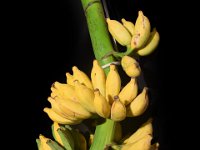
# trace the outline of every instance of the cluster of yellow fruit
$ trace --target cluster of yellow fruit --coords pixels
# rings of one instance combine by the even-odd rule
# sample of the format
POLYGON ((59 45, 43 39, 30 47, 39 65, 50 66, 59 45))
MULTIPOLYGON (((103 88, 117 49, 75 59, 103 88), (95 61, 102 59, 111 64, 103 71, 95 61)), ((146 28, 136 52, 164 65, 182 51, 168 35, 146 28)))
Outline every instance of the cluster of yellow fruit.
POLYGON ((142 11, 140 11, 139 10, 138 15, 134 26, 134 23, 130 21, 128 21, 123 18, 121 20, 122 23, 116 20, 112 20, 108 18, 107 19, 108 29, 113 38, 117 41, 120 45, 125 46, 130 50, 127 51, 131 52, 133 51, 137 53, 138 55, 143 56, 149 55, 151 53, 155 50, 159 43, 160 37, 155 27, 151 32, 151 27, 149 19, 145 16, 144 15, 142 11))
MULTIPOLYGON (((82 133, 81 133, 77 130, 73 128, 68 125, 61 125, 56 122, 55 121, 52 125, 52 129, 53 139, 48 138, 41 134, 40 134, 38 139, 36 139, 37 144, 39 150, 58 150, 56 149, 62 150, 66 150, 64 149, 71 150, 75 150, 73 149, 82 150, 87 150, 88 144, 87 146, 87 141, 90 141, 89 145, 91 145, 93 141, 93 138, 86 139, 82 133)), ((122 138, 119 145, 112 143, 113 144, 108 144, 107 147, 111 147, 114 150, 134 150, 132 149, 141 150, 158 150, 159 146, 159 143, 155 143, 151 144, 153 133, 152 119, 151 118, 148 120, 143 124, 133 133, 130 136, 122 138)))
POLYGON ((72 67, 73 75, 66 73, 67 83, 62 83, 56 82, 52 85, 51 90, 51 96, 47 99, 51 104, 51 108, 44 108, 44 112, 46 112, 52 121, 62 124, 70 124, 68 125, 78 124, 84 120, 98 115, 104 118, 109 118, 115 121, 121 121, 128 117, 133 117, 141 115, 145 111, 147 107, 149 102, 147 90, 147 87, 144 87, 142 91, 138 91, 137 77, 140 75, 141 71, 139 64, 135 59, 129 56, 124 56, 121 60, 121 65, 123 69, 130 78, 130 80, 122 89, 120 76, 117 69, 115 65, 111 64, 110 66, 110 70, 107 76, 107 78, 103 70, 96 59, 93 62, 93 66, 91 72, 91 81, 87 74, 77 68, 76 66, 72 67))
POLYGON ((53 136, 54 139, 52 139, 48 138, 41 134, 40 134, 38 139, 36 139, 37 145, 39 150, 87 150, 87 142, 83 134, 77 130, 72 128, 68 125, 61 125, 56 122, 54 122, 51 127, 53 136))
POLYGON ((111 144, 112 149, 117 150, 158 150, 159 146, 159 143, 155 143, 151 144, 153 132, 152 120, 150 117, 150 119, 145 122, 145 123, 141 125, 141 127, 137 129, 134 133, 127 138, 126 138, 122 141, 121 145, 119 145, 111 144))

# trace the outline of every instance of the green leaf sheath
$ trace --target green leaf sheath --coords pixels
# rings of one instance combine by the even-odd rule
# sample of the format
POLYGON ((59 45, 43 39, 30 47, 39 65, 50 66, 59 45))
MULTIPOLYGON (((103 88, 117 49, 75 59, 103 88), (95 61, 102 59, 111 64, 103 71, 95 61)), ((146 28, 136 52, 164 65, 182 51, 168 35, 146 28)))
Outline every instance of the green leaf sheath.
MULTIPOLYGON (((100 0, 81 0, 83 8, 86 18, 89 32, 93 49, 93 50, 95 57, 99 62, 102 66, 111 62, 115 61, 114 57, 111 55, 102 59, 104 56, 114 50, 113 47, 111 39, 108 31, 103 9, 102 4, 100 0)), ((95 132, 94 140, 90 148, 90 150, 103 150, 106 146, 108 144, 113 141, 115 129, 115 122, 109 119, 106 119, 105 122, 97 126, 95 132)), ((108 73, 109 69, 110 68, 105 68, 104 70, 106 74, 108 73)))

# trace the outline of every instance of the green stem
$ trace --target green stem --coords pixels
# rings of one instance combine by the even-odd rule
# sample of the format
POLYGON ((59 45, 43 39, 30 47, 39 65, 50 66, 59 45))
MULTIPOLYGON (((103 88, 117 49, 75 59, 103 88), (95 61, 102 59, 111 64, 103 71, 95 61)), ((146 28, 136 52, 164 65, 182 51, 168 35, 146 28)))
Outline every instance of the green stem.
MULTIPOLYGON (((114 50, 113 47, 111 39, 108 31, 103 9, 102 4, 100 0, 81 0, 83 8, 86 18, 89 32, 95 57, 99 62, 102 66, 111 62, 115 61, 114 57, 111 55, 107 57, 103 57, 107 54, 114 50)), ((109 119, 106 119, 105 122, 97 126, 95 132, 94 140, 90 148, 90 150, 103 150, 106 146, 108 144, 112 142, 114 137, 115 129, 115 122, 109 119)), ((110 68, 105 68, 104 70, 106 74, 108 73, 109 69, 110 68)))

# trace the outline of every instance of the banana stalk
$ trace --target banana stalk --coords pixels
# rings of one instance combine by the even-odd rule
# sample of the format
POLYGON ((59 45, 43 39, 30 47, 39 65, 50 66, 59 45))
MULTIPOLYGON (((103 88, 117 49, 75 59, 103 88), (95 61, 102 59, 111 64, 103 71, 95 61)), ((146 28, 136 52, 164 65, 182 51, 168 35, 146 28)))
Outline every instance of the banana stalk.
MULTIPOLYGON (((87 23, 88 28, 94 53, 96 59, 97 59, 101 66, 108 64, 116 60, 114 58, 112 55, 105 57, 103 56, 115 50, 114 49, 109 34, 106 21, 105 18, 102 4, 100 0, 81 0, 84 12, 86 17, 87 23)), ((107 144, 111 143, 114 139, 114 135, 116 122, 113 121, 109 119, 106 119, 104 123, 97 126, 95 132, 94 140, 90 148, 90 150, 95 150, 99 149, 103 150, 106 146, 107 144)), ((107 74, 109 70, 109 67, 108 67, 104 69, 105 73, 107 74)))

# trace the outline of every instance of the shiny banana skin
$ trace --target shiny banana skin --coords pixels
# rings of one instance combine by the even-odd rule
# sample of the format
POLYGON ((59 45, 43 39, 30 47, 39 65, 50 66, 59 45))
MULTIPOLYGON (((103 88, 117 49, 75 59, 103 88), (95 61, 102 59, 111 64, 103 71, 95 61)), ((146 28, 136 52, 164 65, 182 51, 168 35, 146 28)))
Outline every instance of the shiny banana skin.
POLYGON ((132 37, 134 33, 134 28, 135 28, 134 24, 130 21, 128 21, 123 18, 122 17, 121 21, 123 25, 131 34, 132 37))
POLYGON ((150 150, 151 146, 151 144, 152 136, 150 135, 146 135, 146 136, 142 138, 135 142, 121 145, 115 145, 111 147, 115 150, 150 150))
POLYGON ((119 98, 120 100, 125 106, 132 102, 135 97, 137 96, 138 92, 138 86, 136 78, 131 78, 131 79, 128 84, 124 87, 123 88, 120 92, 119 94, 119 98))
POLYGON ((156 49, 159 44, 160 38, 160 36, 156 29, 157 28, 154 28, 150 35, 150 36, 149 40, 148 40, 146 45, 142 48, 137 50, 137 51, 136 53, 141 56, 146 56, 152 53, 156 49))
POLYGON ((43 109, 44 112, 47 113, 47 114, 51 120, 60 124, 67 124, 72 125, 79 124, 82 120, 73 121, 68 119, 61 116, 51 109, 46 107, 46 108, 43 109))
POLYGON ((139 116, 144 113, 148 106, 149 102, 148 94, 147 89, 147 87, 144 87, 142 92, 130 103, 131 104, 127 106, 127 117, 134 117, 139 116))
POLYGON ((132 143, 137 141, 147 135, 153 135, 153 129, 152 122, 152 118, 148 119, 145 123, 140 126, 142 127, 140 127, 128 138, 123 142, 125 144, 132 143))
POLYGON ((141 73, 141 69, 139 64, 133 57, 129 56, 123 56, 121 60, 121 64, 122 68, 129 77, 138 77, 141 73))
POLYGON ((86 74, 82 71, 77 68, 79 67, 74 66, 72 67, 73 75, 74 79, 77 80, 82 84, 84 84, 84 85, 92 90, 93 90, 93 87, 91 81, 87 75, 88 74, 86 74))
POLYGON ((105 92, 106 86, 106 76, 104 71, 100 65, 99 64, 97 60, 94 60, 93 62, 93 66, 91 72, 91 78, 92 84, 94 89, 99 89, 100 93, 104 96, 106 95, 106 90, 105 92))
POLYGON ((127 29, 118 21, 116 20, 112 20, 108 18, 106 20, 108 25, 108 29, 113 38, 116 39, 116 40, 119 44, 123 46, 127 46, 130 45, 131 41, 131 36, 127 29))
POLYGON ((95 95, 94 100, 94 106, 97 114, 102 117, 105 118, 109 118, 110 116, 111 107, 110 105, 104 96, 100 93, 99 89, 95 89, 94 92, 95 95))
POLYGON ((57 129, 57 132, 63 143, 63 147, 68 150, 74 150, 75 144, 73 138, 73 137, 70 130, 69 129, 64 127, 61 127, 57 129))
POLYGON ((66 74, 66 83, 70 85, 74 86, 74 80, 75 80, 73 76, 74 75, 71 75, 68 71, 66 74))
POLYGON ((78 81, 75 81, 75 91, 78 97, 79 101, 80 104, 86 109, 90 112, 92 113, 96 113, 94 106, 94 94, 93 90, 92 90, 86 86, 82 84, 78 81))
POLYGON ((138 49, 144 46, 147 42, 149 38, 150 34, 151 27, 149 19, 145 16, 144 15, 142 11, 139 11, 138 14, 138 16, 136 20, 134 34, 132 37, 131 42, 131 48, 136 49, 138 49))
POLYGON ((115 121, 121 121, 125 119, 126 117, 126 108, 124 104, 120 101, 118 96, 114 96, 114 101, 111 107, 111 119, 115 121))
POLYGON ((56 82, 52 85, 51 89, 52 93, 56 93, 56 94, 61 96, 62 98, 66 99, 70 99, 76 102, 78 101, 77 95, 76 95, 74 86, 73 86, 69 84, 65 84, 57 82, 56 82))
POLYGON ((56 96, 53 98, 59 105, 60 111, 61 111, 68 116, 70 116, 76 119, 76 118, 79 119, 86 119, 91 117, 92 115, 89 111, 84 108, 79 102, 75 102, 69 99, 63 99, 62 97, 56 96))
POLYGON ((110 65, 110 70, 107 76, 106 81, 106 98, 109 103, 112 104, 114 100, 114 96, 118 95, 120 91, 121 87, 121 79, 119 74, 115 65, 110 65))
POLYGON ((41 147, 40 145, 40 150, 66 150, 56 142, 48 138, 47 138, 41 134, 39 136, 40 141, 41 145, 40 143, 41 147))

